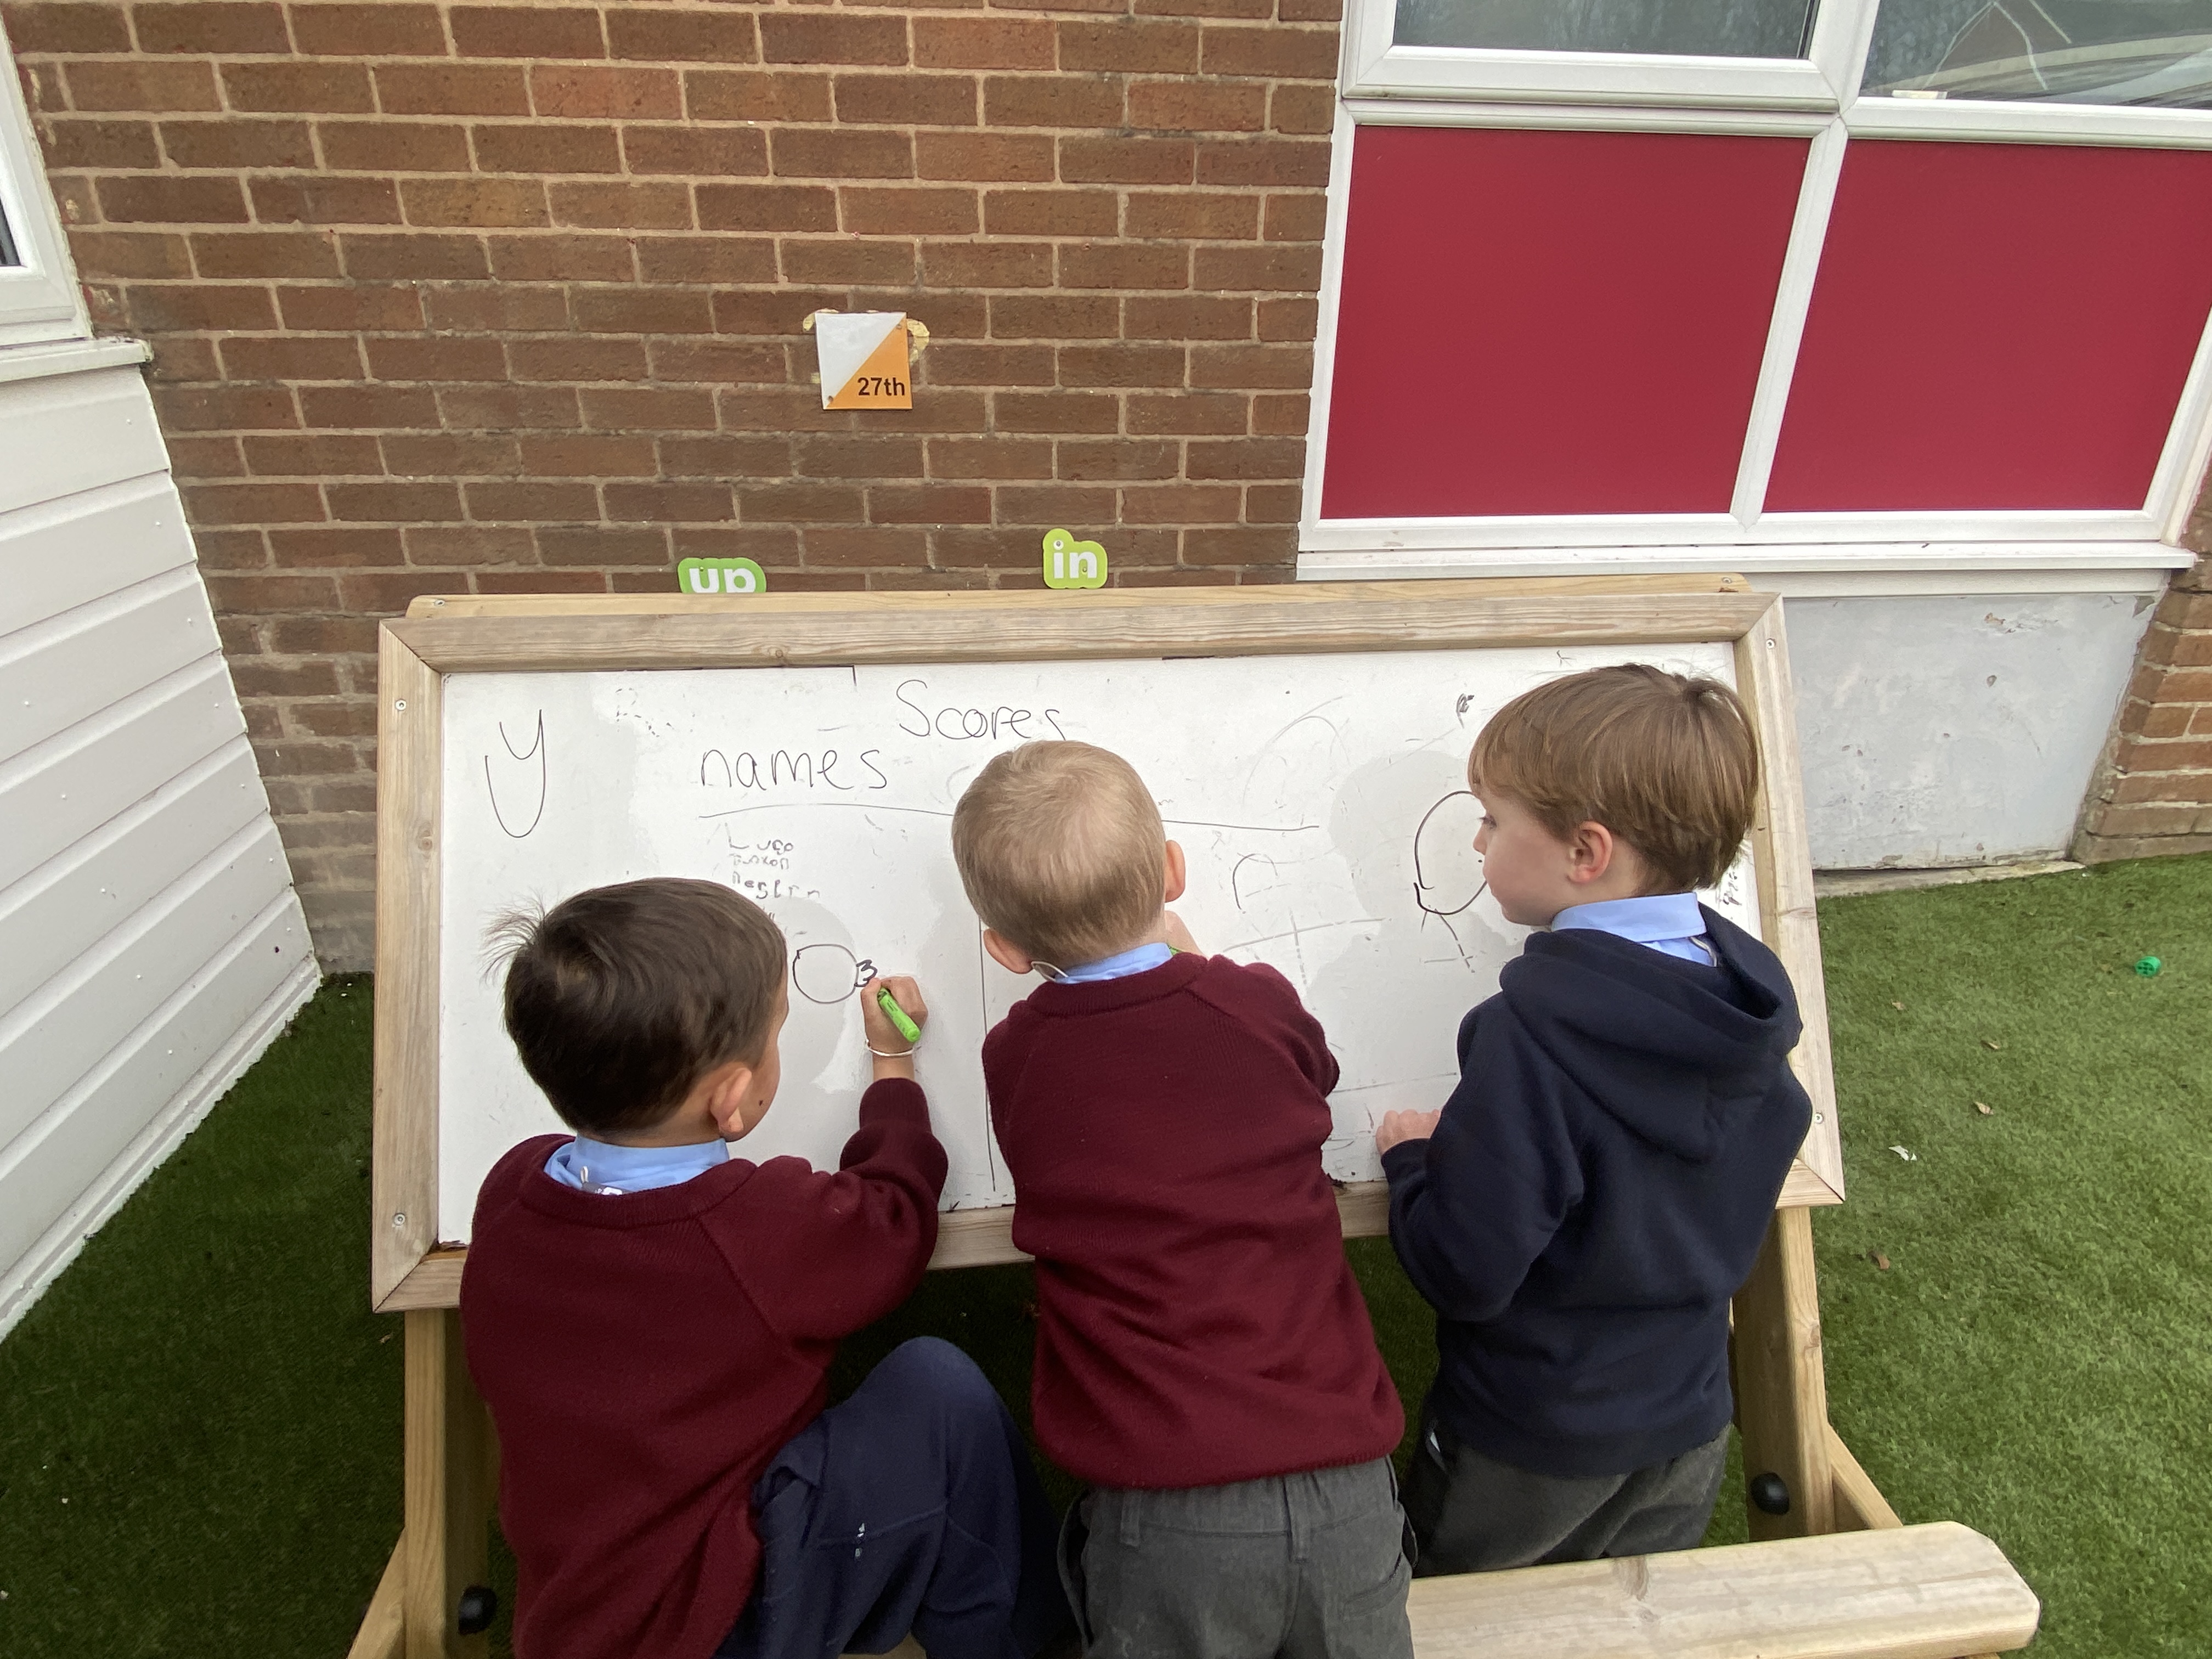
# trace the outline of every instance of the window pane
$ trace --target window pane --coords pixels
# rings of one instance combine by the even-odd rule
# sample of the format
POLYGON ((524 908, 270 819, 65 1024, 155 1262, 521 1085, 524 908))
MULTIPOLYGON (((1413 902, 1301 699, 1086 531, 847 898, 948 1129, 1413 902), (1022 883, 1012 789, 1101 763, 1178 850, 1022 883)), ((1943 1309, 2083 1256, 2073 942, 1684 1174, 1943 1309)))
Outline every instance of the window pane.
POLYGON ((1464 48, 1796 58, 1805 57, 1815 6, 1813 0, 1397 0, 1395 40, 1400 45, 1464 48))
POLYGON ((24 262, 19 253, 7 217, 4 205, 0 205, 0 267, 20 267, 24 262))
POLYGON ((1863 85, 1866 94, 2212 108, 2212 0, 1881 0, 1863 85))

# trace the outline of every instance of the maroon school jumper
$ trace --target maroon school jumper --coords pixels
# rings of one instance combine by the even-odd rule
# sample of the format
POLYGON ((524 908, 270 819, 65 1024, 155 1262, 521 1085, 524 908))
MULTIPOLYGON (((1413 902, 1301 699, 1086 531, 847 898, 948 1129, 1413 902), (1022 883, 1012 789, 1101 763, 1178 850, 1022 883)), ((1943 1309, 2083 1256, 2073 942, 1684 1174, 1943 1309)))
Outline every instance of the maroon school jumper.
POLYGON ((916 1084, 890 1079, 867 1090, 836 1175, 815 1172, 802 1159, 737 1160, 674 1186, 619 1196, 579 1192, 543 1173, 562 1136, 537 1137, 504 1155, 481 1188, 460 1297, 469 1365, 500 1433, 501 1528, 520 1566, 514 1642, 519 1659, 706 1659, 732 1627, 755 1584, 759 1554, 750 1492, 776 1452, 823 1410, 835 1341, 895 1309, 919 1282, 934 1243, 946 1161, 916 1084))
POLYGON ((1036 1257, 1039 1311, 1033 1394, 1036 1433, 1054 1462, 1092 1485, 1157 1488, 1210 1486, 1375 1459, 1395 1449, 1403 1427, 1402 1410, 1343 1249, 1340 1217, 1321 1157, 1338 1069, 1319 1026, 1275 969, 1186 953, 1143 973, 1102 982, 1046 984, 1015 1006, 986 1040, 983 1061, 995 1128, 1018 1193, 1013 1242, 1036 1257))

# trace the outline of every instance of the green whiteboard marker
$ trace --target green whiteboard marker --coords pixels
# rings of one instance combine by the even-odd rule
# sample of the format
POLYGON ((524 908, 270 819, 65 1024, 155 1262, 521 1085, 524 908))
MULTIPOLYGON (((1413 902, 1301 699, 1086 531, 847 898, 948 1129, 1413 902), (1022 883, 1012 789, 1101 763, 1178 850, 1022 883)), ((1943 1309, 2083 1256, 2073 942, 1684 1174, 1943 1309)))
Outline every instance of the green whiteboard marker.
POLYGON ((901 1036, 911 1044, 918 1043, 921 1036, 921 1030, 898 1005, 886 988, 878 991, 877 1000, 879 1006, 901 1036))

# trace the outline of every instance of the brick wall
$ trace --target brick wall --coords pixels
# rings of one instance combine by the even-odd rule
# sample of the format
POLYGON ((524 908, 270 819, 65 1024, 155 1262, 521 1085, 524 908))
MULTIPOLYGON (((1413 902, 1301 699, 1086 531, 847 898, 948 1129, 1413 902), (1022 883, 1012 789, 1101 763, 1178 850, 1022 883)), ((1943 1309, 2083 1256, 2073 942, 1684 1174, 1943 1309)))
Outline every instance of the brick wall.
POLYGON ((7 0, 1 5, 96 323, 152 342, 156 400, 281 829, 326 964, 362 966, 370 957, 375 622, 421 592, 668 588, 676 557, 738 553, 759 560, 776 588, 1036 584, 1042 532, 1062 524, 1105 542, 1117 582, 1286 580, 1295 552, 1340 0, 961 0, 905 7, 614 0, 604 4, 7 0), (907 310, 933 331, 911 413, 823 413, 800 319, 823 307, 907 310))
POLYGON ((2212 851, 2212 491, 2207 491, 2184 542, 2201 555, 2193 568, 2176 574, 2146 634, 2119 718, 2085 809, 2073 856, 2091 862, 2170 853, 2212 851))

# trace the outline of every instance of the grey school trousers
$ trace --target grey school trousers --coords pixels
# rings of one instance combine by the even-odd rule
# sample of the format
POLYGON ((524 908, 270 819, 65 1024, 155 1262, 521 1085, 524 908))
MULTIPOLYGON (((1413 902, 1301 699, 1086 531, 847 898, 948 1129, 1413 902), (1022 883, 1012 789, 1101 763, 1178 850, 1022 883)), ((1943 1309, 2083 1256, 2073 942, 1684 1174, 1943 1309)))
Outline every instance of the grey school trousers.
POLYGON ((1425 1408, 1405 1486, 1405 1508, 1419 1550, 1415 1571, 1425 1577, 1690 1549, 1701 1543, 1717 1502, 1726 1460, 1728 1431, 1684 1455, 1626 1474, 1583 1477, 1543 1475, 1504 1464, 1460 1443, 1425 1408))
POLYGON ((1390 1461, 1385 1460, 1210 1487, 1171 1490, 1092 1489, 1071 1507, 1060 1538, 1060 1571, 1091 1659, 1412 1659, 1403 1523, 1390 1461))

